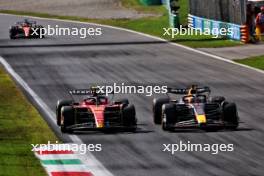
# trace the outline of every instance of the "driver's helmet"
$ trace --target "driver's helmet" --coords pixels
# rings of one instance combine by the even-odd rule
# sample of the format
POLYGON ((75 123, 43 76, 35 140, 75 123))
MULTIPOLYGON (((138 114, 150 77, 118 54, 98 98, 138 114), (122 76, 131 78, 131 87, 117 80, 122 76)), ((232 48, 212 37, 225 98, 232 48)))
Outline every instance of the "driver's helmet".
POLYGON ((188 95, 192 95, 197 93, 197 87, 199 86, 196 85, 192 85, 190 89, 189 90, 188 95))
POLYGON ((192 95, 187 95, 189 96, 184 96, 182 100, 183 100, 184 103, 193 103, 194 102, 194 98, 196 98, 192 95))
POLYGON ((30 23, 28 19, 25 19, 23 25, 25 26, 29 26, 30 24, 30 23))

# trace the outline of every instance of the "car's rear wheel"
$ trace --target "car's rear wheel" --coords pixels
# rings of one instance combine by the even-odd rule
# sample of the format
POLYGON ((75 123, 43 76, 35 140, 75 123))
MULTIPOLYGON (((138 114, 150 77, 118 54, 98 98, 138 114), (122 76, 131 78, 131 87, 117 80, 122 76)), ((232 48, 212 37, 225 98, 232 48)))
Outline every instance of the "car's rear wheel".
POLYGON ((214 96, 216 97, 212 97, 211 101, 214 103, 222 104, 225 100, 225 97, 221 96, 214 96))
POLYGON ((123 104, 124 107, 128 105, 129 104, 129 100, 124 98, 125 99, 119 99, 115 101, 115 104, 123 104))
POLYGON ((11 28, 9 32, 9 35, 10 39, 15 39, 16 37, 15 38, 16 33, 16 29, 12 28, 11 28))
POLYGON ((169 131, 173 130, 173 126, 177 120, 176 111, 174 104, 164 104, 162 107, 162 129, 165 131, 169 131))
POLYGON ((153 120, 155 124, 161 124, 162 120, 162 105, 168 103, 169 103, 169 98, 167 97, 163 97, 165 98, 155 98, 153 101, 153 120))
POLYGON ((122 117, 123 125, 132 131, 134 131, 137 127, 137 122, 136 115, 135 106, 133 105, 129 105, 125 107, 124 106, 122 117))
POLYGON ((13 40, 14 38, 15 40, 15 36, 12 34, 11 33, 9 37, 11 37, 9 38, 13 40))
POLYGON ((71 100, 58 100, 56 108, 56 117, 57 125, 60 126, 61 124, 61 108, 64 106, 68 106, 72 104, 74 102, 71 100))
POLYGON ((226 102, 223 107, 223 121, 227 123, 227 128, 234 130, 238 127, 239 123, 239 119, 236 105, 235 103, 228 103, 226 102))
POLYGON ((67 127, 70 127, 68 126, 74 125, 74 108, 70 106, 63 106, 61 110, 62 117, 61 130, 62 133, 70 133, 73 131, 67 127))

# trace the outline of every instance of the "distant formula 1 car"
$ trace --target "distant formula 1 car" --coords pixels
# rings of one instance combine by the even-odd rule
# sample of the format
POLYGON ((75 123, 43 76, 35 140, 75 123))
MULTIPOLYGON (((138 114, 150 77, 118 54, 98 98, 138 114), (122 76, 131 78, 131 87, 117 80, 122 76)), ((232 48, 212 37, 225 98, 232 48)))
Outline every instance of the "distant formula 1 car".
POLYGON ((157 98, 153 100, 153 118, 155 124, 161 124, 163 130, 168 131, 173 130, 179 128, 200 128, 206 130, 216 130, 226 128, 235 130, 239 124, 239 119, 236 104, 227 102, 224 97, 210 97, 210 91, 209 87, 198 87, 194 85, 189 88, 185 89, 168 88, 168 97, 161 98, 157 98), (174 99, 170 97, 174 94, 175 95, 182 95, 181 99, 174 99))
POLYGON ((30 21, 26 19, 24 21, 18 22, 13 26, 10 27, 9 31, 9 35, 10 39, 27 38, 40 38, 40 29, 44 27, 40 25, 37 25, 35 21, 30 21))
POLYGON ((72 100, 59 100, 56 107, 57 121, 57 125, 61 127, 61 131, 64 133, 70 133, 76 130, 102 130, 119 129, 123 129, 129 131, 135 131, 137 127, 136 111, 134 105, 130 104, 128 100, 124 99, 115 101, 110 101, 108 97, 104 94, 98 93, 97 89, 91 88, 93 89, 82 90, 84 89, 70 91, 71 97, 72 95, 72 100), (76 95, 82 95, 87 97, 81 99, 81 101, 75 102, 73 96, 76 95))

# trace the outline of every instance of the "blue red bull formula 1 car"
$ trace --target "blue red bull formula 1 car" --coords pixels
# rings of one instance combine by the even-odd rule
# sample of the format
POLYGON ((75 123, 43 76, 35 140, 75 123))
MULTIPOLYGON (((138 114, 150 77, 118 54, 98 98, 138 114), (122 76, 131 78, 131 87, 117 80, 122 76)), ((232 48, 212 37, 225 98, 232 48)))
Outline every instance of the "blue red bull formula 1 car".
POLYGON ((211 97, 209 92, 211 92, 209 87, 198 87, 194 85, 189 88, 182 89, 172 88, 168 88, 168 97, 157 98, 153 100, 153 119, 155 124, 162 124, 162 129, 166 131, 170 130, 186 128, 199 128, 207 130, 216 130, 224 128, 232 129, 236 129, 239 124, 239 119, 236 104, 229 102, 223 97, 219 96, 211 97), (172 98, 172 95, 181 95, 181 98, 172 98))

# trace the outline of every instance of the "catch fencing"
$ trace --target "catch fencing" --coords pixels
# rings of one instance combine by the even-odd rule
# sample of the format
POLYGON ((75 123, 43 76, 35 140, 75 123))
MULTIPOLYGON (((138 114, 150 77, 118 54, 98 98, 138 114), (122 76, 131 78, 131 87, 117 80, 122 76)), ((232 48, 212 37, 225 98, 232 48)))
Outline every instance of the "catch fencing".
POLYGON ((188 12, 192 15, 208 19, 225 22, 241 25, 245 23, 246 21, 246 0, 189 0, 190 12, 188 12))

